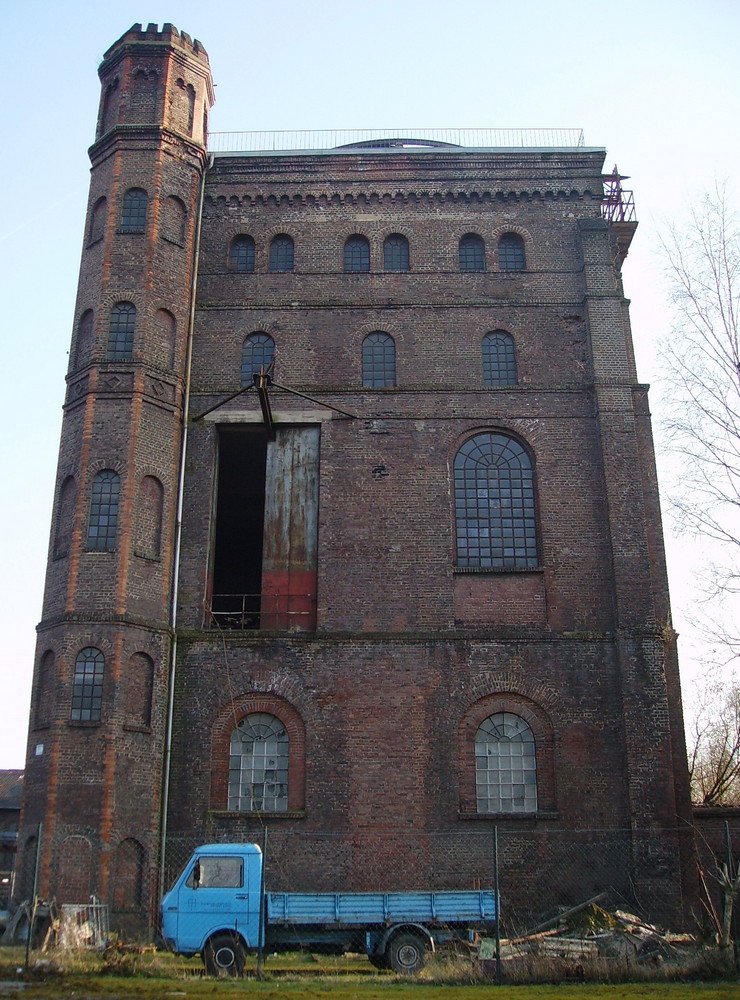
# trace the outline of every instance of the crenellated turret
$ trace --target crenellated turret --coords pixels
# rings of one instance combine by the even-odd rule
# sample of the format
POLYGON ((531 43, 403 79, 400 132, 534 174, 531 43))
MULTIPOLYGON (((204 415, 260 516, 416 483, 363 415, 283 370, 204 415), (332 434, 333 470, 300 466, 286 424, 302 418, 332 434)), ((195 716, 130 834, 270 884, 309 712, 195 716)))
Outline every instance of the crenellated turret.
POLYGON ((100 71, 102 93, 97 138, 91 149, 92 173, 69 370, 46 589, 38 642, 21 843, 20 895, 27 894, 38 826, 42 822, 40 892, 60 902, 85 902, 92 892, 116 909, 130 909, 130 899, 138 900, 138 913, 129 913, 129 924, 147 912, 157 852, 159 805, 171 632, 171 593, 188 335, 197 235, 199 198, 207 161, 205 138, 213 91, 207 55, 200 44, 168 24, 162 28, 134 26, 106 52, 100 71))

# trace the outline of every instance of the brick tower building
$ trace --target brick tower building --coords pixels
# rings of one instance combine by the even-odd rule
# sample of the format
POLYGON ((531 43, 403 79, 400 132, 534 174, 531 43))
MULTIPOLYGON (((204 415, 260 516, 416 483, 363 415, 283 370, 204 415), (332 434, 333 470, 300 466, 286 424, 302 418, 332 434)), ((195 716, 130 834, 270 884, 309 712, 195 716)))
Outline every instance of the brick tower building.
POLYGON ((646 390, 637 380, 620 268, 634 230, 613 179, 604 198, 603 151, 567 137, 552 145, 491 142, 485 134, 458 142, 399 137, 274 152, 207 153, 206 122, 213 95, 207 55, 199 44, 172 27, 134 26, 106 54, 68 383, 44 608, 39 631, 21 838, 21 891, 27 888, 40 835, 40 892, 61 902, 85 901, 91 892, 110 905, 119 927, 143 927, 152 919, 160 885, 199 841, 268 839, 268 879, 275 888, 445 888, 491 881, 493 826, 498 830, 503 904, 522 917, 605 890, 657 915, 680 920, 691 890, 688 787, 674 636, 671 626, 646 390))

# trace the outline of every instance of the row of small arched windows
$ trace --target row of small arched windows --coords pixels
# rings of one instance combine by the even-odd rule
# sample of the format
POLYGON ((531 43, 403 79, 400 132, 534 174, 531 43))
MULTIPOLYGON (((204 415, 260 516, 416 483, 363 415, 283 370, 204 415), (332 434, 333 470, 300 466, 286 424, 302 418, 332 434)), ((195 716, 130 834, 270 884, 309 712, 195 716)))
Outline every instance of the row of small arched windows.
MULTIPOLYGON (((462 272, 482 272, 486 270, 486 251, 485 242, 481 236, 475 233, 469 233, 460 238, 458 251, 459 267, 462 272)), ((499 271, 523 271, 526 265, 524 241, 518 233, 510 232, 500 236, 497 246, 499 271)), ((371 269, 370 243, 366 237, 358 234, 349 237, 344 244, 343 259, 344 271, 348 273, 369 273, 371 269)), ((387 272, 406 272, 410 270, 410 256, 409 243, 406 237, 398 233, 387 236, 383 244, 383 269, 387 272)), ((233 238, 230 246, 229 263, 232 270, 239 273, 253 273, 256 269, 256 243, 250 235, 241 234, 233 238)), ((268 267, 270 272, 289 272, 294 270, 295 262, 294 240, 288 234, 277 234, 270 243, 268 267)))
MULTIPOLYGON (((396 386, 396 346, 393 337, 383 331, 374 331, 363 339, 361 363, 363 388, 387 388, 396 386)), ((482 365, 484 385, 488 387, 504 387, 517 385, 517 368, 514 342, 512 336, 504 330, 495 330, 485 334, 482 343, 482 365)), ((269 334, 258 332, 245 338, 242 351, 241 382, 243 387, 251 385, 255 374, 271 365, 275 356, 275 342, 269 334)))
MULTIPOLYGON (((533 813, 538 809, 536 750, 534 734, 526 720, 511 712, 497 712, 483 720, 476 732, 474 745, 476 812, 481 813, 533 813)), ((291 749, 288 731, 279 718, 269 713, 255 712, 244 717, 232 731, 230 743, 227 809, 232 812, 287 812, 289 807, 289 768, 291 749)))

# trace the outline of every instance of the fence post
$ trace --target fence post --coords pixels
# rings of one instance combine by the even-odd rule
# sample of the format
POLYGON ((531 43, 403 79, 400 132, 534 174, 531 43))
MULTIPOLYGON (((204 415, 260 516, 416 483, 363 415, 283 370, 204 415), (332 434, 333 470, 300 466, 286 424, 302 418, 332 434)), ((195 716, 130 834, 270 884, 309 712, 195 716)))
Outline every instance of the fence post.
POLYGON ((262 851, 262 860, 260 877, 259 902, 258 941, 257 954, 256 977, 258 980, 262 980, 263 970, 263 943, 265 920, 265 875, 267 844, 267 827, 263 826, 262 851))
POLYGON ((38 882, 43 824, 39 822, 37 830, 37 839, 34 866, 33 891, 32 895, 31 908, 27 937, 25 953, 25 971, 27 972, 29 967, 30 955, 37 905, 38 882))
POLYGON ((501 986, 502 980, 501 952, 500 915, 499 876, 498 835, 498 826, 494 824, 493 831, 493 851, 494 873, 494 891, 496 922, 495 926, 496 984, 501 986))

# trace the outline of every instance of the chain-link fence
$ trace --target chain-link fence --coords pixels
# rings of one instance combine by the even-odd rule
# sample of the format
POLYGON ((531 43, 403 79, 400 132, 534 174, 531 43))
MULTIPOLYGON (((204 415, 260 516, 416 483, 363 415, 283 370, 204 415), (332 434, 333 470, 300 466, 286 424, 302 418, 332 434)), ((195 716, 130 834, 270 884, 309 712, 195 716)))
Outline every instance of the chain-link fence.
MULTIPOLYGON (((263 821, 258 816, 213 817, 211 826, 185 836, 171 832, 161 852, 154 835, 146 842, 125 838, 105 851, 93 833, 58 832, 52 841, 42 832, 42 852, 50 876, 39 892, 59 904, 89 902, 92 894, 109 908, 111 929, 127 939, 157 937, 160 931, 160 891, 172 887, 197 846, 207 843, 255 843, 264 851, 266 893, 359 893, 499 891, 501 935, 517 937, 552 924, 559 914, 595 899, 605 911, 629 911, 643 922, 672 930, 712 930, 724 906, 716 875, 723 862, 737 867, 740 836, 740 814, 731 829, 695 830, 689 827, 640 831, 624 829, 561 831, 521 819, 503 822, 467 821, 447 831, 421 831, 408 827, 309 831, 293 816, 263 821)), ((16 902, 32 898, 37 838, 29 837, 23 844, 16 873, 16 902)), ((364 954, 369 944, 363 931, 335 926, 323 942, 326 949, 348 949, 364 954)), ((467 929, 490 933, 491 920, 478 927, 474 921, 449 928, 456 947, 467 940, 467 929)), ((305 947, 316 947, 316 937, 307 935, 305 947)))
MULTIPOLYGON (((691 830, 664 830, 642 833, 626 830, 547 832, 486 828, 459 832, 375 831, 371 833, 299 833, 276 825, 243 837, 265 848, 265 888, 273 892, 412 891, 499 888, 502 925, 508 935, 521 934, 565 910, 598 896, 602 907, 629 910, 645 921, 678 928, 688 926, 698 909, 696 867, 691 830)), ((211 833, 209 837, 169 837, 165 857, 165 884, 171 886, 197 845, 206 842, 226 842, 232 838, 211 833)))

